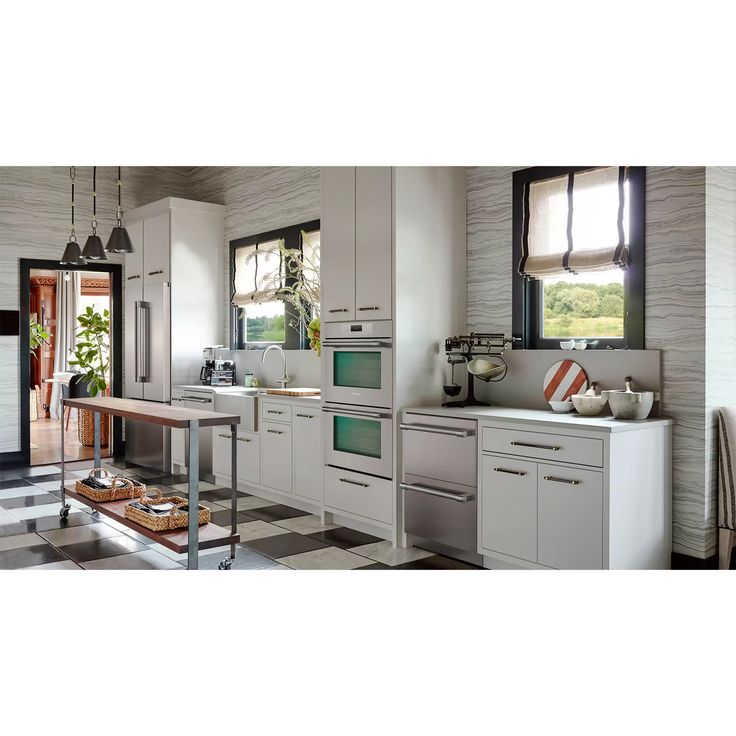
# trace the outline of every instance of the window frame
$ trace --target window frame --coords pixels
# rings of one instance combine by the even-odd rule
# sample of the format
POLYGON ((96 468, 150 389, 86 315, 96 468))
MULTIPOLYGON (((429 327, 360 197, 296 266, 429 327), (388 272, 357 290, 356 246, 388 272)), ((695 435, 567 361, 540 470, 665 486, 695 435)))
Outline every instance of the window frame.
MULTIPOLYGON (((545 338, 539 333, 543 323, 543 306, 541 280, 526 279, 518 270, 522 255, 523 201, 525 186, 532 182, 563 176, 600 167, 594 166, 576 167, 532 167, 512 172, 512 335, 519 340, 514 342, 514 349, 560 349, 560 338, 545 338)), ((598 340, 597 349, 613 348, 622 349, 644 349, 645 297, 645 167, 628 167, 629 193, 629 249, 631 260, 628 268, 624 273, 624 338, 586 338, 590 340, 598 340)))
MULTIPOLYGON (((229 246, 230 263, 229 268, 229 278, 230 290, 228 296, 230 300, 235 291, 235 263, 237 249, 277 240, 283 240, 285 247, 302 252, 302 231, 309 233, 321 229, 319 219, 306 222, 240 238, 230 241, 229 246)), ((307 325, 300 321, 298 328, 291 327, 290 322, 299 317, 288 302, 281 300, 284 304, 285 312, 285 341, 281 345, 284 350, 309 350, 309 341, 307 333, 307 325)), ((237 325, 238 307, 230 303, 230 326, 229 333, 231 350, 247 350, 258 349, 262 350, 271 345, 281 343, 239 341, 237 325)), ((285 286, 293 286, 295 279, 286 275, 285 286)), ((281 266, 283 269, 283 258, 281 266)))

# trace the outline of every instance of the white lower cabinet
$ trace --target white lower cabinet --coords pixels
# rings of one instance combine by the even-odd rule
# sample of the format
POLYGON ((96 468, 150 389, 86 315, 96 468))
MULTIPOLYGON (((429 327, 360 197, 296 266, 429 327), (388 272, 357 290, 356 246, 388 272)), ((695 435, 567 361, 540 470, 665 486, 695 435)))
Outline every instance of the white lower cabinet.
POLYGON ((573 468, 541 464, 537 466, 538 512, 538 563, 546 566, 561 569, 601 569, 603 565, 603 479, 601 473, 573 468))
POLYGON ((331 510, 342 511, 352 515, 387 524, 393 524, 393 506, 394 498, 392 481, 334 467, 325 466, 325 506, 331 510))
POLYGON ((316 502, 322 503, 324 499, 324 469, 322 453, 322 432, 320 407, 307 408, 297 405, 293 407, 292 418, 293 446, 293 486, 294 494, 316 502))
MULTIPOLYGON (((256 485, 260 483, 261 472, 260 467, 260 437, 258 433, 238 431, 236 436, 237 454, 237 478, 239 482, 256 485)), ((216 431, 213 437, 213 472, 216 477, 231 478, 231 437, 230 432, 216 431)))
POLYGON ((262 485, 287 493, 293 493, 292 462, 292 428, 290 424, 264 421, 261 424, 261 481, 262 485))
POLYGON ((485 455, 482 459, 480 545, 482 549, 498 552, 525 560, 537 561, 537 468, 536 463, 485 455))

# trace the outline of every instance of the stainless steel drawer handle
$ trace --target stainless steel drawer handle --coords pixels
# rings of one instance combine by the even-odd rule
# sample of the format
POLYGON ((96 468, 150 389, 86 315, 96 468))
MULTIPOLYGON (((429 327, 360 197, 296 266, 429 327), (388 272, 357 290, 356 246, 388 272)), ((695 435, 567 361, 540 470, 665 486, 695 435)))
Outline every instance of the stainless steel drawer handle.
POLYGON ((331 309, 330 308, 329 313, 347 313, 349 310, 345 308, 338 308, 336 309, 331 309))
POLYGON ((564 483, 574 485, 579 485, 581 482, 577 480, 566 479, 552 476, 544 476, 544 480, 555 482, 564 483))
POLYGON ((139 274, 137 275, 128 276, 127 279, 128 280, 140 279, 141 277, 141 275, 139 274))
POLYGON ((163 270, 157 270, 149 272, 148 271, 148 275, 151 276, 161 274, 165 273, 164 272, 163 270))
POLYGON ((438 497, 456 502, 463 503, 470 502, 473 498, 472 494, 456 493, 417 484, 400 483, 400 488, 405 491, 409 490, 438 497))
POLYGON ((232 439, 232 436, 228 434, 220 433, 218 433, 218 436, 222 438, 228 439, 232 439))
POLYGON ((270 433, 280 435, 284 433, 283 431, 268 429, 267 432, 270 433))
POLYGON ((557 451, 561 450, 561 446, 554 446, 522 442, 518 441, 511 441, 510 445, 514 446, 527 447, 529 448, 542 449, 553 451, 557 451))
POLYGON ((182 400, 191 401, 197 403, 211 403, 212 401, 211 399, 189 396, 183 396, 178 400, 182 400))
POLYGON ((238 442, 247 442, 245 443, 251 442, 251 439, 245 438, 236 438, 238 442))
POLYGON ((498 467, 494 467, 493 470, 496 472, 498 472, 520 476, 525 476, 527 472, 521 471, 511 470, 498 467))
POLYGON ((309 415, 300 413, 296 413, 296 417, 301 418, 305 418, 309 419, 314 418, 314 415, 309 415))
POLYGON ((369 484, 348 479, 344 478, 340 478, 339 480, 340 482, 358 486, 360 487, 367 488, 369 487, 369 484))
POLYGON ((475 431, 470 429, 452 429, 433 425, 411 424, 402 423, 399 425, 401 430, 422 432, 459 437, 463 438, 475 436, 475 431))
POLYGON ((322 407, 322 412, 348 416, 352 416, 361 418, 380 419, 389 419, 391 415, 380 412, 358 411, 345 409, 346 410, 329 407, 322 407))
POLYGON ((349 341, 345 340, 341 341, 335 340, 326 340, 321 343, 323 347, 340 349, 383 348, 391 348, 391 342, 383 340, 355 340, 349 341))
POLYGON ((273 410, 267 410, 267 413, 272 414, 280 415, 284 413, 283 411, 273 410))
POLYGON ((360 307, 359 306, 358 311, 380 311, 380 307, 378 306, 368 306, 366 307, 360 307))

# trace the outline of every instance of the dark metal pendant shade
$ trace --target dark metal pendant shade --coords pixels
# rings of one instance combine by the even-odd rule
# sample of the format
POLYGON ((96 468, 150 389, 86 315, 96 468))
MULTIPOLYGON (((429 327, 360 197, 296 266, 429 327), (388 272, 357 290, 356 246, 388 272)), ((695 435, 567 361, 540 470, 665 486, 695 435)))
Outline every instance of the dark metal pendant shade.
POLYGON ((121 226, 115 226, 112 230, 111 234, 105 249, 109 252, 114 253, 132 253, 134 250, 129 236, 126 229, 121 226))
POLYGON ((60 261, 60 265, 77 266, 81 266, 86 265, 86 261, 82 255, 79 244, 76 241, 70 240, 67 244, 62 257, 60 261))
POLYGON ((106 260, 107 256, 100 237, 95 234, 93 234, 88 237, 82 252, 83 257, 88 260, 106 260))

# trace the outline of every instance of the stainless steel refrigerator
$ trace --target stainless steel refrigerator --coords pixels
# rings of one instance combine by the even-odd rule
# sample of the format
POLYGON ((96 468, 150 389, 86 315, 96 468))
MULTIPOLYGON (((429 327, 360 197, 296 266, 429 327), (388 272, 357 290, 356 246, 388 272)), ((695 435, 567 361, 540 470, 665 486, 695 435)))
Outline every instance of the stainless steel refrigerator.
MULTIPOLYGON (((126 218, 126 227, 133 243, 134 253, 127 255, 125 267, 125 354, 124 371, 125 397, 158 403, 171 403, 172 385, 197 383, 202 360, 202 347, 221 342, 223 327, 221 316, 223 303, 224 207, 175 198, 167 198, 131 211, 126 218)), ((125 421, 126 461, 169 473, 171 466, 170 430, 153 424, 125 421)))

